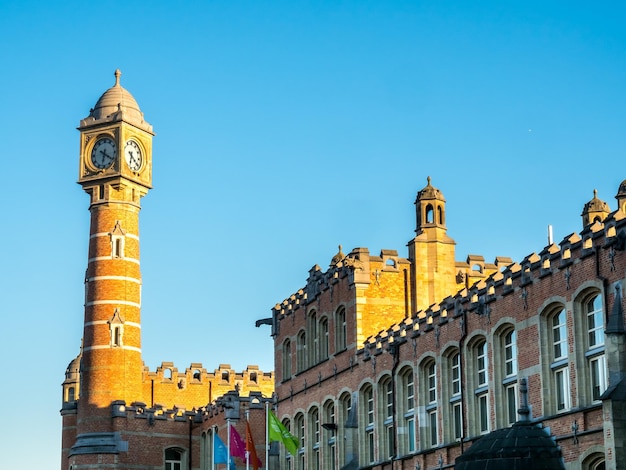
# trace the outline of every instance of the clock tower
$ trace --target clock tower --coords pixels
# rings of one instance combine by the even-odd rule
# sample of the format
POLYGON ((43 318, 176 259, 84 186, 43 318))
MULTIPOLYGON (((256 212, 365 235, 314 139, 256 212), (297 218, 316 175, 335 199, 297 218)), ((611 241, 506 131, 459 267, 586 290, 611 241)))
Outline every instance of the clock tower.
POLYGON ((85 279, 84 326, 81 366, 81 389, 78 404, 76 428, 77 436, 69 455, 97 454, 103 442, 118 447, 111 424, 111 404, 115 401, 123 401, 128 404, 142 400, 142 379, 143 363, 141 353, 141 287, 139 222, 140 200, 151 189, 153 127, 144 120, 143 114, 133 96, 120 85, 121 71, 115 70, 115 84, 104 93, 86 118, 80 121, 80 138, 79 183, 91 198, 89 208, 91 215, 87 269, 85 279))

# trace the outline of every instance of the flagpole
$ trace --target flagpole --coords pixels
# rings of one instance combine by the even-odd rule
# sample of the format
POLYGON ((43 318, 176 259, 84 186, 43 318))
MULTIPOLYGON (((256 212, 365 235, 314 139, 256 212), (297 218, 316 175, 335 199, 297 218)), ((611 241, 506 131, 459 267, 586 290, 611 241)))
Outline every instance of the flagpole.
POLYGON ((266 439, 265 454, 266 470, 270 469, 269 468, 269 449, 270 445, 269 440, 269 401, 265 401, 266 409, 265 421, 266 439))
POLYGON ((212 426, 211 444, 212 450, 211 469, 211 470, 215 470, 215 426, 212 426))
POLYGON ((227 432, 228 436, 227 445, 227 469, 230 470, 231 464, 230 466, 231 460, 231 453, 230 448, 231 444, 230 431, 231 422, 230 424, 230 418, 227 418, 227 432))
MULTIPOLYGON (((250 453, 248 449, 248 439, 246 435, 246 450, 245 454, 246 458, 246 470, 249 470, 249 465, 250 457, 249 459, 250 453)), ((246 410, 245 412, 246 424, 248 427, 249 415, 249 410, 246 410)))

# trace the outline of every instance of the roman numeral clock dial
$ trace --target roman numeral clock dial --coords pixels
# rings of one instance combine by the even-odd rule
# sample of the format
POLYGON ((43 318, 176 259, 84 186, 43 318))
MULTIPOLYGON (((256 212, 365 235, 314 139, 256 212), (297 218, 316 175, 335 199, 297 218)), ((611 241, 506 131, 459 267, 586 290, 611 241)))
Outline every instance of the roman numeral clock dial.
POLYGON ((142 157, 142 152, 137 142, 133 140, 128 140, 125 145, 124 150, 124 154, 126 163, 131 171, 137 172, 141 169, 143 160, 142 157))

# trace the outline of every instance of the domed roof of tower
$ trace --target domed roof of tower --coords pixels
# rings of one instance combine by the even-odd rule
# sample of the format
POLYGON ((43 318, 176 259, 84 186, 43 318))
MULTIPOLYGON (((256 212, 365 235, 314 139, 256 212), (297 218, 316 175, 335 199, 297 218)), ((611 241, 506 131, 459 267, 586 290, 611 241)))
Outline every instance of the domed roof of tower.
POLYGON ((625 180, 620 184, 617 195, 615 197, 619 199, 620 198, 626 198, 626 180, 625 180))
POLYGON ((342 247, 340 244, 338 247, 339 250, 337 254, 333 256, 332 261, 331 259, 330 267, 334 267, 341 261, 345 258, 345 254, 342 251, 342 247))
POLYGON ((427 186, 418 192, 417 199, 420 200, 434 199, 438 200, 445 201, 445 199, 441 191, 437 188, 431 185, 431 178, 429 175, 427 178, 427 186))
POLYGON ((586 203, 584 207, 582 215, 591 212, 605 212, 608 214, 610 211, 608 204, 597 197, 597 191, 598 190, 594 189, 594 195, 593 199, 586 203))
POLYGON ((98 120, 106 117, 118 111, 123 111, 126 116, 133 120, 143 121, 143 116, 138 104, 132 95, 120 85, 121 70, 117 69, 115 75, 116 80, 114 86, 110 88, 100 97, 95 106, 92 113, 93 117, 98 120))
POLYGON ((77 357, 72 360, 68 365, 66 369, 65 376, 66 380, 73 380, 78 378, 80 373, 80 365, 82 357, 82 345, 81 350, 77 357))
POLYGON ((149 123, 145 122, 143 114, 135 98, 124 88, 120 84, 121 71, 118 68, 115 72, 115 84, 103 93, 96 103, 95 107, 90 110, 90 115, 81 121, 81 127, 85 127, 102 122, 111 122, 124 121, 146 130, 152 133, 152 127, 149 123))

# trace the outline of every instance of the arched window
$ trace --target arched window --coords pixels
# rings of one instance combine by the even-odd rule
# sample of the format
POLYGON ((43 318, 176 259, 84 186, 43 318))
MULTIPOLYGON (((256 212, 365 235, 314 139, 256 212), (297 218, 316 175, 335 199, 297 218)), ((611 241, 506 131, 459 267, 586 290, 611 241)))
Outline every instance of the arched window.
POLYGON ((546 394, 546 408, 552 412, 557 413, 567 411, 571 408, 571 397, 568 349, 567 311, 564 305, 559 303, 549 306, 545 313, 545 333, 548 350, 546 352, 547 360, 544 364, 546 387, 550 392, 546 394))
POLYGON ((297 337, 297 349, 296 353, 297 359, 297 371, 300 372, 304 371, 308 367, 307 354, 307 347, 306 332, 301 330, 297 337))
POLYGON ((283 344, 282 351, 282 381, 289 380, 292 374, 291 364, 292 366, 291 345, 291 341, 288 339, 286 339, 283 344))
POLYGON ((421 390, 421 404, 424 408, 425 412, 425 420, 419 427, 423 430, 420 434, 420 442, 422 448, 436 447, 439 443, 438 430, 438 400, 437 377, 437 369, 436 364, 433 358, 429 358, 423 362, 420 368, 421 380, 422 385, 421 390))
POLYGON ((328 359, 329 355, 329 342, 328 319, 324 317, 320 319, 319 329, 319 333, 320 337, 319 344, 320 351, 319 356, 320 361, 328 359))
POLYGON ((426 223, 430 224, 434 223, 434 210, 432 205, 428 204, 425 209, 425 219, 426 223))
POLYGON ((307 468, 311 470, 319 470, 321 463, 320 447, 321 443, 321 430, 319 408, 313 407, 309 412, 309 437, 310 445, 309 450, 311 459, 307 468))
POLYGON ((357 423, 357 409, 353 409, 353 403, 352 394, 348 392, 345 392, 340 395, 338 402, 337 431, 337 442, 338 446, 337 453, 338 462, 344 462, 346 458, 346 442, 348 438, 348 432, 346 429, 354 427, 357 423))
POLYGON ((323 412, 323 421, 322 425, 324 429, 323 433, 325 437, 323 441, 325 446, 323 453, 323 464, 321 468, 333 470, 337 468, 337 432, 339 427, 335 415, 335 405, 332 400, 328 400, 324 405, 323 412))
POLYGON ((608 385, 606 367, 606 361, 604 352, 604 316, 602 295, 596 292, 583 298, 582 302, 584 319, 586 327, 586 350, 585 355, 587 359, 589 382, 592 402, 599 401, 601 395, 606 389, 608 385))
POLYGON ((305 463, 305 421, 304 416, 301 412, 294 417, 294 427, 295 435, 298 439, 298 456, 295 460, 296 464, 296 468, 299 470, 306 470, 305 463))
POLYGON ((342 305, 337 311, 335 317, 335 352, 337 352, 345 350, 347 346, 347 336, 346 313, 345 309, 342 305))
POLYGON ((372 384, 367 384, 361 389, 360 420, 363 432, 358 433, 363 437, 361 444, 363 450, 362 454, 365 458, 365 463, 373 463, 376 461, 375 430, 375 418, 374 395, 372 384))
POLYGON ((404 367, 398 375, 399 380, 398 401, 399 408, 398 411, 398 422, 403 421, 403 425, 405 430, 404 439, 398 441, 400 455, 405 455, 416 451, 416 400, 414 374, 412 367, 404 367))
POLYGON ((462 395, 461 367, 460 354, 456 349, 447 354, 447 361, 449 378, 448 381, 448 395, 450 422, 451 426, 447 426, 448 432, 446 438, 450 440, 459 441, 463 436, 462 395))
POLYGON ((183 453, 180 449, 174 448, 166 448, 164 454, 165 466, 165 470, 182 470, 183 460, 183 453))
POLYGON ((310 360, 309 364, 314 365, 318 363, 320 355, 319 335, 317 314, 314 310, 309 316, 308 321, 308 327, 309 337, 312 344, 309 352, 310 356, 310 360))
POLYGON ((380 429, 380 434, 381 458, 386 459, 393 457, 395 436, 394 435, 394 398, 392 377, 387 376, 380 381, 378 389, 378 406, 380 421, 382 425, 382 429, 380 429))
POLYGON ((470 436, 488 433, 490 429, 489 406, 489 371, 487 341, 484 337, 478 337, 469 342, 468 353, 468 370, 466 375, 470 386, 468 388, 473 391, 473 399, 467 401, 470 408, 468 415, 477 417, 467 422, 470 436))
POLYGON ((498 345, 494 350, 494 364, 499 364, 498 368, 493 371, 495 375, 494 380, 500 383, 502 387, 502 392, 494 394, 497 409, 495 418, 498 426, 507 427, 517 422, 518 398, 517 375, 518 371, 516 330, 509 324, 501 327, 494 338, 498 345))

